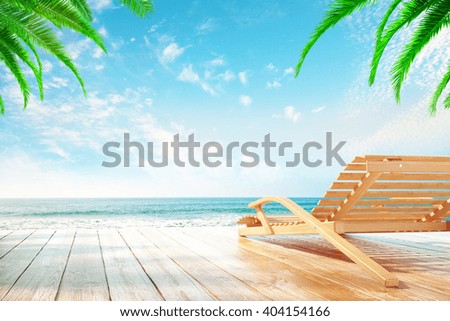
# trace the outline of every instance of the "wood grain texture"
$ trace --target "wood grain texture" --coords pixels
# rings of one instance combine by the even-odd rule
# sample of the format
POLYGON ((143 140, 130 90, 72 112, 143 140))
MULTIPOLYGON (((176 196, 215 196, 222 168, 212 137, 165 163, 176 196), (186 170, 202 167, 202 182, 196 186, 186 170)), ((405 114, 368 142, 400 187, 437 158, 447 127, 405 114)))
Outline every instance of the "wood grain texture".
POLYGON ((96 230, 82 230, 34 231, 15 231, 7 238, 0 239, 0 248, 10 248, 9 252, 0 259, 0 292, 5 300, 52 300, 58 292, 57 300, 109 300, 108 281, 113 283, 111 300, 141 300, 143 296, 150 300, 158 300, 162 297, 151 298, 145 294, 148 290, 154 294, 155 284, 164 299, 199 300, 364 300, 450 300, 450 233, 446 232, 350 234, 344 238, 401 279, 399 288, 387 288, 375 282, 355 264, 319 235, 271 235, 262 237, 238 238, 236 227, 210 227, 206 228, 168 228, 162 229, 142 228, 136 229, 99 231, 100 241, 96 230), (102 251, 105 257, 106 272, 103 263, 102 251))
MULTIPOLYGON (((53 235, 55 231, 43 230, 39 230, 32 234, 21 242, 0 260, 0 299, 3 300, 8 293, 24 272, 25 272, 36 257, 53 235)), ((21 237, 25 234, 18 233, 21 237)))
POLYGON ((99 235, 103 256, 110 294, 112 300, 132 300, 136 301, 155 300, 163 300, 163 298, 154 284, 121 236, 117 230, 99 230, 99 235))
MULTIPOLYGON (((236 247, 228 246, 229 251, 224 251, 222 247, 219 250, 214 243, 209 240, 199 240, 181 232, 181 230, 174 231, 170 230, 170 236, 181 244, 189 244, 189 246, 198 256, 205 257, 210 261, 251 287, 256 288, 265 295, 272 299, 283 300, 296 300, 299 295, 310 300, 323 300, 324 297, 310 289, 307 278, 303 278, 296 270, 288 266, 275 261, 267 262, 265 258, 248 253, 241 253, 236 247), (271 271, 276 269, 277 273, 271 271)), ((168 233, 168 230, 162 230, 168 233)))
POLYGON ((2 300, 29 300, 52 301, 56 299, 57 292, 72 244, 75 235, 75 231, 66 230, 62 230, 56 232, 27 269, 21 276, 8 293, 2 300))
POLYGON ((89 230, 79 229, 77 231, 61 282, 57 296, 57 300, 65 301, 86 300, 98 300, 102 301, 109 300, 110 298, 102 257, 98 236, 96 230, 89 230))
POLYGON ((2 258, 9 252, 17 246, 32 234, 35 231, 23 230, 19 230, 17 231, 13 231, 15 232, 5 234, 3 238, 0 241, 0 258, 2 258))
POLYGON ((119 231, 145 271, 150 277, 161 293, 165 300, 214 300, 214 297, 199 283, 192 278, 163 252, 163 251, 152 243, 139 232, 134 229, 128 229, 119 231))
MULTIPOLYGON (((236 253, 245 260, 251 260, 255 257, 260 257, 265 264, 257 266, 258 269, 270 267, 280 271, 280 268, 287 269, 292 273, 290 277, 288 273, 277 273, 277 276, 284 279, 290 283, 295 284, 327 300, 339 300, 350 295, 356 300, 372 300, 378 297, 371 295, 366 291, 362 291, 353 283, 350 285, 335 279, 324 269, 315 269, 316 265, 313 260, 309 260, 302 252, 290 250, 245 238, 239 238, 236 243, 236 237, 231 235, 231 233, 215 233, 206 229, 191 229, 187 228, 182 231, 190 236, 206 243, 214 245, 218 251, 228 253, 231 255, 237 255, 236 253), (320 278, 321 282, 316 281, 320 278), (330 290, 333 289, 332 294, 330 290)), ((352 264, 347 264, 348 266, 352 267, 352 264)))
POLYGON ((9 234, 10 234, 14 231, 10 230, 0 230, 0 240, 2 239, 9 234))
MULTIPOLYGON (((142 231, 145 236, 152 241, 155 245, 164 250, 166 254, 194 279, 208 289, 211 294, 218 300, 238 300, 242 301, 255 300, 271 300, 271 297, 265 295, 258 289, 253 288, 240 279, 235 277, 227 271, 222 269, 210 260, 209 256, 205 257, 200 256, 192 250, 191 244, 181 244, 167 235, 156 229, 146 229, 142 231)), ((245 273, 251 275, 249 271, 245 273)))

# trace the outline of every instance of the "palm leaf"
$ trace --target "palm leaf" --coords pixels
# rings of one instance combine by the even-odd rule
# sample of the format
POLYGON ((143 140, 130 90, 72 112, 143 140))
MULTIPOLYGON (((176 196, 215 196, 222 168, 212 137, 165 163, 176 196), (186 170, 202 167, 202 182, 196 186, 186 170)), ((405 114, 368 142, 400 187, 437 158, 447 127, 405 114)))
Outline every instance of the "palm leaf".
POLYGON ((446 98, 444 102, 444 108, 446 109, 450 109, 450 93, 449 93, 446 98))
POLYGON ((59 28, 66 27, 72 30, 80 33, 92 40, 106 53, 106 48, 101 36, 83 15, 67 1, 57 0, 23 0, 23 3, 27 3, 27 9, 47 19, 59 28))
MULTIPOLYGON (((412 0, 404 4, 399 13, 399 17, 392 22, 385 30, 385 32, 380 35, 380 29, 384 30, 383 20, 379 27, 377 34, 377 38, 371 63, 371 67, 369 79, 370 86, 374 83, 379 64, 384 51, 392 38, 399 30, 408 25, 422 13, 425 11, 439 0, 412 0)), ((385 17, 386 19, 386 23, 392 13, 389 13, 390 10, 396 10, 393 8, 394 2, 386 13, 385 17)))
MULTIPOLYGON (((389 7, 382 19, 377 29, 376 38, 376 43, 374 53, 377 49, 382 43, 383 34, 387 23, 392 14, 403 0, 394 0, 389 7)), ((371 85, 373 84, 375 80, 376 72, 377 68, 373 69, 372 67, 371 72, 369 78, 369 84, 371 85)))
POLYGON ((389 19, 393 13, 397 8, 403 0, 394 0, 389 7, 382 19, 377 30, 376 37, 377 41, 380 41, 382 37, 386 25, 389 20, 389 19))
POLYGON ((450 16, 448 8, 449 3, 448 0, 441 0, 434 6, 427 10, 423 18, 420 22, 409 43, 404 48, 402 52, 395 62, 391 72, 391 77, 392 85, 397 102, 400 102, 400 92, 404 81, 409 71, 411 64, 419 53, 430 40, 441 31, 441 29, 450 25, 450 16))
POLYGON ((429 107, 430 114, 435 114, 436 112, 437 107, 437 103, 443 91, 446 87, 450 80, 450 62, 449 62, 447 71, 444 75, 433 94, 430 102, 429 107))
POLYGON ((34 74, 37 81, 40 93, 42 94, 43 90, 42 75, 39 70, 35 63, 31 59, 27 50, 23 46, 19 40, 16 35, 9 33, 7 29, 0 29, 0 43, 1 43, 21 60, 30 67, 34 74))
POLYGON ((30 49, 32 51, 37 62, 39 77, 36 77, 38 82, 39 91, 39 95, 41 102, 44 98, 43 84, 42 81, 39 85, 39 79, 43 80, 42 79, 43 68, 42 63, 39 54, 36 49, 34 45, 30 42, 25 42, 26 44, 30 49))
MULTIPOLYGON (((59 39, 53 26, 60 29, 67 28, 83 35, 92 40, 106 53, 106 48, 101 36, 92 25, 93 16, 87 0, 0 0, 0 60, 4 62, 18 82, 24 99, 24 108, 26 107, 30 92, 29 85, 20 67, 19 59, 31 68, 37 81, 41 100, 44 98, 42 79, 42 64, 37 46, 54 56, 72 71, 80 84, 85 96, 86 92, 83 81, 75 65, 59 39), (31 58, 30 53, 34 55, 35 61, 31 58), (29 51, 24 47, 28 47, 29 51)), ((153 0, 117 0, 142 18, 153 11, 153 0)), ((4 113, 4 102, 0 96, 0 114, 4 113)))
POLYGON ((0 115, 4 115, 5 111, 5 107, 1 94, 0 96, 0 115))
POLYGON ((26 108, 30 94, 30 88, 27 80, 21 69, 19 62, 16 57, 14 53, 2 43, 0 43, 0 60, 4 62, 7 67, 11 72, 16 79, 19 85, 21 92, 23 96, 24 102, 23 108, 26 108))
POLYGON ((91 21, 93 20, 92 11, 89 6, 86 0, 70 0, 71 4, 88 20, 91 21))
POLYGON ((23 10, 19 10, 15 7, 8 4, 3 4, 0 8, 0 24, 8 25, 11 30, 26 43, 30 43, 39 46, 47 52, 53 55, 69 68, 78 80, 85 96, 86 92, 82 78, 68 53, 64 49, 64 47, 58 38, 53 28, 47 25, 46 21, 35 14, 23 10))
POLYGON ((298 76, 305 59, 307 55, 311 49, 320 37, 329 29, 336 25, 340 21, 351 14, 356 10, 360 9, 365 6, 372 4, 379 0, 336 0, 330 4, 330 8, 326 13, 324 18, 321 22, 316 28, 310 37, 308 42, 303 49, 301 53, 299 61, 296 66, 295 76, 298 76))
POLYGON ((106 48, 102 38, 92 26, 89 20, 85 18, 84 14, 79 11, 72 3, 66 0, 23 0, 19 1, 15 0, 3 0, 3 2, 12 4, 27 11, 38 15, 42 18, 46 19, 60 29, 65 27, 82 34, 95 42, 102 50, 106 52, 106 48), (21 5, 17 5, 18 2, 21 5))
POLYGON ((141 17, 146 17, 149 13, 153 12, 153 2, 150 0, 119 0, 122 4, 128 8, 135 14, 141 17))

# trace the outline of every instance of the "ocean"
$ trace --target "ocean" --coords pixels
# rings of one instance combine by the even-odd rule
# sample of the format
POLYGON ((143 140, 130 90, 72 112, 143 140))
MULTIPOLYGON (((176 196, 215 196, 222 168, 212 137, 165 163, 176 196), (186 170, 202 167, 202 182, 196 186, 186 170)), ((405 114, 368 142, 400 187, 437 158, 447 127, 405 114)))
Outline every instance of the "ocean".
MULTIPOLYGON (((213 226, 233 226, 241 216, 254 214, 254 210, 248 208, 247 204, 257 198, 113 198, 109 199, 101 198, 97 199, 0 199, 0 229, 81 228, 123 228, 140 226, 153 227, 213 226)), ((316 205, 319 198, 291 198, 309 211, 316 205)), ((281 205, 270 204, 263 207, 267 212, 275 214, 288 213, 281 205)))

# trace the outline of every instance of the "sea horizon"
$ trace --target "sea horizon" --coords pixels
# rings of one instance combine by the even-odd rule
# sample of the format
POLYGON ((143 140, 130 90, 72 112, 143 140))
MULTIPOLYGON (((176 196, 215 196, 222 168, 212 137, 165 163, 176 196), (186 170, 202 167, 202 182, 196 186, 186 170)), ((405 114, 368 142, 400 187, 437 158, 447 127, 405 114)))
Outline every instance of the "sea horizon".
MULTIPOLYGON (((245 215, 252 215, 256 212, 246 206, 256 197, 155 197, 151 198, 18 198, 0 199, 0 229, 31 229, 54 228, 100 228, 149 227, 175 227, 198 226, 234 226, 239 218, 245 215)), ((300 197, 291 198, 307 210, 311 210, 320 198, 300 197)), ((288 211, 278 204, 268 204, 265 208, 270 214, 284 214, 288 211)))

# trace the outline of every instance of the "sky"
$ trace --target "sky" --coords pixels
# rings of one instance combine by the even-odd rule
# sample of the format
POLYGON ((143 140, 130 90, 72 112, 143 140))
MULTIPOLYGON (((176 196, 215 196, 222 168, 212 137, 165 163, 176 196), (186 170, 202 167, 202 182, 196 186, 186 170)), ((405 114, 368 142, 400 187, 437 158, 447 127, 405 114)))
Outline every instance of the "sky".
MULTIPOLYGON (((209 0, 187 1, 176 0, 155 1, 155 12, 145 19, 140 19, 112 0, 91 1, 95 18, 94 25, 104 38, 108 51, 107 56, 91 42, 69 31, 58 32, 81 72, 88 92, 86 99, 74 76, 55 59, 44 54, 45 101, 41 103, 34 95, 26 111, 21 109, 22 99, 16 83, 4 67, 0 65, 0 91, 8 110, 0 120, 0 197, 209 197, 281 195, 302 197, 321 196, 343 168, 337 163, 310 168, 301 163, 293 168, 286 168, 284 158, 274 158, 279 162, 275 168, 262 164, 253 168, 244 168, 237 165, 247 156, 234 155, 232 167, 178 167, 173 165, 163 168, 139 167, 136 153, 131 155, 131 167, 104 168, 101 162, 110 160, 101 151, 106 142, 123 142, 124 133, 130 133, 131 140, 143 143, 155 142, 155 155, 161 156, 161 142, 171 142, 175 133, 185 140, 192 132, 201 144, 214 140, 225 146, 231 142, 261 142, 268 133, 276 143, 292 142, 296 151, 301 151, 304 144, 313 140, 324 145, 326 133, 331 132, 335 143, 347 141, 340 153, 347 163, 356 155, 370 154, 425 155, 449 155, 450 112, 441 110, 433 117, 428 116, 427 105, 430 94, 442 76, 450 54, 450 31, 445 30, 427 46, 414 64, 404 87, 400 104, 395 103, 389 81, 389 70, 396 55, 415 26, 405 30, 394 39, 383 58, 375 85, 368 87, 368 69, 377 22, 385 8, 386 1, 355 14, 324 35, 310 53, 299 76, 295 79, 293 71, 301 50, 326 10, 329 1, 270 0, 226 1, 209 0)), ((312 154, 312 158, 324 158, 323 150, 312 154)), ((202 159, 199 150, 195 157, 202 159)))

